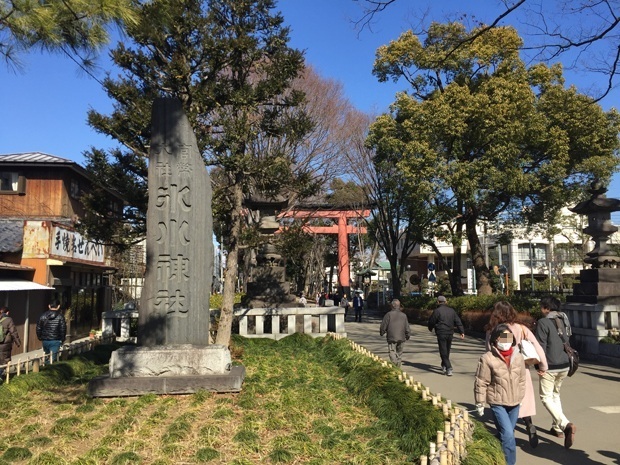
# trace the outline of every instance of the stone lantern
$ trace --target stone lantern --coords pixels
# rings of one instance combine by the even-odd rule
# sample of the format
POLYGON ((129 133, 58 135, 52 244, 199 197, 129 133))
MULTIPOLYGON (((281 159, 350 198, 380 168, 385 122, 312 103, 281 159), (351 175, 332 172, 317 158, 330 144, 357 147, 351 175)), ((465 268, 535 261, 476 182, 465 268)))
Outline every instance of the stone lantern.
POLYGON ((595 180, 589 190, 592 197, 570 209, 574 213, 588 216, 588 226, 582 231, 593 237, 594 249, 589 252, 583 261, 592 267, 580 271, 580 282, 574 286, 573 295, 568 297, 563 309, 569 317, 573 328, 574 342, 579 349, 586 354, 599 355, 599 340, 608 334, 609 329, 618 328, 618 316, 620 312, 620 258, 615 251, 611 249, 608 243, 609 237, 619 229, 611 223, 611 212, 620 211, 620 200, 605 197, 607 189, 595 180))

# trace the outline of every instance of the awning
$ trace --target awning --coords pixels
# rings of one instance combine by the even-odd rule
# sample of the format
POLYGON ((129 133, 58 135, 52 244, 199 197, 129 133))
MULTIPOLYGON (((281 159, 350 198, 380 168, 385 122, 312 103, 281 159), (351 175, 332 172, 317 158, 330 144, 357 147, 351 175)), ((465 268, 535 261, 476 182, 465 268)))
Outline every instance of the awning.
POLYGON ((40 290, 52 290, 55 288, 46 286, 33 282, 26 280, 0 280, 0 291, 17 291, 40 290))

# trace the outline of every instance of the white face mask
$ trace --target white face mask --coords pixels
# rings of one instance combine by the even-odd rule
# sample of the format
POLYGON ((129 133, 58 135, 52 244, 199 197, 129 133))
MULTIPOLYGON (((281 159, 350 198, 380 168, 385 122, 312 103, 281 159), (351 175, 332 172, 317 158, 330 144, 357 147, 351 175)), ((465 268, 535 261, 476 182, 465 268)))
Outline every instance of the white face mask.
POLYGON ((496 347, 501 351, 508 351, 512 346, 512 342, 497 342, 496 347))

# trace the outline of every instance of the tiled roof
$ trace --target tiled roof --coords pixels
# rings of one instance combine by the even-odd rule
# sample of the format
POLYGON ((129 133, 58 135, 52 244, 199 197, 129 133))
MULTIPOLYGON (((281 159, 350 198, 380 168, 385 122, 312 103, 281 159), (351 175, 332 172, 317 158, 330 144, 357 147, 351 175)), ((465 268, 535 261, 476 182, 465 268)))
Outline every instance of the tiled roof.
POLYGON ((38 163, 48 164, 52 163, 63 164, 75 164, 71 160, 51 155, 39 152, 30 152, 26 153, 6 154, 0 154, 0 163, 31 163, 35 164, 38 163))
POLYGON ((24 220, 0 220, 0 253, 12 253, 21 251, 23 247, 23 236, 24 220))

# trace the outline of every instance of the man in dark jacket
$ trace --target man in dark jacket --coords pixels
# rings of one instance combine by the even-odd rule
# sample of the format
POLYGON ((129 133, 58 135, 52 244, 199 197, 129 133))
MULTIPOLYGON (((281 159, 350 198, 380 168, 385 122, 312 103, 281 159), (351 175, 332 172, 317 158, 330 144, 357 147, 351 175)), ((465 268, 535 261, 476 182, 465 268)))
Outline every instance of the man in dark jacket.
POLYGON ((66 337, 66 322, 64 316, 60 311, 60 304, 56 299, 48 305, 48 310, 42 314, 37 323, 36 332, 38 339, 42 341, 43 348, 46 355, 52 353, 52 361, 56 361, 60 348, 66 337))
POLYGON ((355 295, 353 299, 353 304, 355 319, 356 322, 361 322, 362 320, 363 300, 360 294, 360 292, 355 292, 355 295))
POLYGON ((461 320, 456 312, 453 308, 447 306, 447 300, 444 296, 440 295, 437 299, 438 306, 429 319, 428 324, 429 331, 435 330, 441 359, 441 364, 442 372, 448 376, 452 376, 453 370, 449 357, 454 333, 455 326, 463 340, 464 338, 464 329, 461 320))
POLYGON ((410 329, 407 317, 401 310, 400 301, 395 298, 391 303, 391 310, 384 317, 380 326, 380 336, 386 335, 390 359, 393 364, 399 367, 401 366, 403 347, 404 342, 410 338, 410 329))
POLYGON ((545 352, 548 364, 548 371, 539 373, 539 392, 541 401, 552 417, 552 425, 551 432, 558 437, 563 438, 567 449, 573 445, 576 428, 574 424, 569 421, 563 412, 560 396, 560 391, 563 380, 568 376, 569 362, 568 356, 564 349, 563 336, 567 341, 571 334, 571 327, 565 314, 560 312, 561 306, 559 299, 552 297, 545 297, 540 301, 541 310, 543 317, 538 321, 535 333, 537 339, 545 352))
MULTIPOLYGON (((11 317, 9 317, 9 309, 3 305, 0 309, 0 324, 3 330, 4 338, 0 343, 0 366, 7 364, 11 359, 12 347, 14 343, 19 348, 21 344, 20 338, 15 325, 11 317)), ((3 366, 0 370, 0 377, 4 376, 5 372, 5 368, 3 366)))

